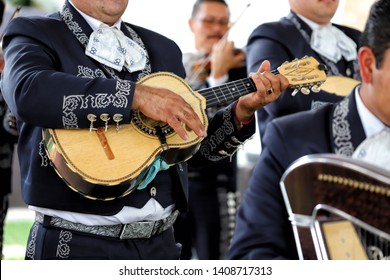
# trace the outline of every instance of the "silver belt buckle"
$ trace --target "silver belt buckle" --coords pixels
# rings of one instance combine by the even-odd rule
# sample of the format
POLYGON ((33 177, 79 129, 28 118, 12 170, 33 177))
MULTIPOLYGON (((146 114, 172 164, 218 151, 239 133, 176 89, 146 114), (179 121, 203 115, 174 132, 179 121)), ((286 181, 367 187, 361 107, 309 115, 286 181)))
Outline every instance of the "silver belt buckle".
POLYGON ((121 239, 145 238, 150 238, 152 235, 153 230, 155 222, 137 222, 135 223, 125 224, 122 229, 121 233, 119 237, 121 239))

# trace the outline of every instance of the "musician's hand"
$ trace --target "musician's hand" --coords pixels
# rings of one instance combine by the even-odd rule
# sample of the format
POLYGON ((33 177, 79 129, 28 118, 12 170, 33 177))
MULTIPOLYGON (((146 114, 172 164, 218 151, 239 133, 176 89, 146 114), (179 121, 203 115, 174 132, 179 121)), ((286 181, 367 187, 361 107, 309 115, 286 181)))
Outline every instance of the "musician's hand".
POLYGON ((184 127, 183 123, 195 132, 198 136, 203 137, 207 136, 205 128, 198 116, 190 105, 179 95, 167 89, 160 88, 156 88, 144 85, 137 84, 136 86, 132 105, 132 109, 138 110, 146 116, 155 120, 161 121, 166 123, 173 128, 180 137, 185 140, 189 138, 184 127))
POLYGON ((226 39, 222 39, 213 45, 212 51, 210 55, 211 69, 210 76, 215 78, 219 78, 227 74, 228 74, 229 70, 245 66, 245 54, 243 51, 237 52, 235 50, 233 41, 227 41, 226 39))
POLYGON ((236 117, 239 121, 244 122, 248 121, 252 118, 255 111, 268 104, 276 100, 284 90, 288 87, 289 83, 286 77, 280 74, 276 75, 270 72, 271 66, 269 61, 265 60, 261 65, 257 73, 251 73, 249 75, 256 85, 257 91, 244 96, 240 97, 235 111, 236 117))

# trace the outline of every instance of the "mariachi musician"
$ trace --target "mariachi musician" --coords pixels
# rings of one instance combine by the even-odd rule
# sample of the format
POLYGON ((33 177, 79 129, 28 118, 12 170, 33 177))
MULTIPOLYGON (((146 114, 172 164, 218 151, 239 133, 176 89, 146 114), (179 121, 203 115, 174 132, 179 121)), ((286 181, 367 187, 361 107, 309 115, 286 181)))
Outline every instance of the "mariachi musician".
MULTIPOLYGON (((223 219, 221 212, 227 213, 227 205, 237 204, 236 197, 236 188, 237 160, 235 155, 214 163, 211 167, 189 170, 189 212, 181 215, 175 225, 175 236, 183 247, 181 259, 191 259, 193 249, 199 259, 218 259, 223 258, 224 252, 229 244, 229 226, 234 228, 234 210, 229 212, 231 214, 228 219, 223 219), (222 220, 228 220, 230 223, 223 223, 222 220), (227 196, 228 199, 219 199, 227 196)), ((230 13, 227 3, 223 0, 197 0, 194 5, 189 23, 190 29, 194 35, 196 53, 183 53, 183 62, 187 76, 186 80, 194 90, 217 86, 232 81, 238 80, 247 77, 245 61, 245 52, 235 49, 234 42, 227 40, 230 21, 230 13)), ((208 108, 208 112, 211 117, 218 108, 208 108)))

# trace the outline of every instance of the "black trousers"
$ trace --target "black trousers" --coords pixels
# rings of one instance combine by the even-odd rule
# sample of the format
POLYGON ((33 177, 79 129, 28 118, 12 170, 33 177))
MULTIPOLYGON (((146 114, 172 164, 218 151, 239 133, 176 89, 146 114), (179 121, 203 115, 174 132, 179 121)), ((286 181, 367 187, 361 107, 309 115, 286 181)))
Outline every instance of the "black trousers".
POLYGON ((221 258, 221 222, 220 203, 218 195, 217 182, 210 180, 203 180, 191 179, 189 191, 189 207, 188 212, 180 214, 174 225, 176 241, 183 245, 181 259, 187 260, 193 258, 192 250, 195 250, 197 258, 201 260, 217 260, 221 258))
POLYGON ((25 258, 27 260, 48 260, 52 259, 61 260, 99 260, 103 259, 114 260, 161 260, 180 259, 181 246, 175 242, 172 227, 163 232, 148 239, 129 239, 121 240, 117 238, 107 237, 90 234, 48 226, 35 222, 32 226, 29 235, 25 258))

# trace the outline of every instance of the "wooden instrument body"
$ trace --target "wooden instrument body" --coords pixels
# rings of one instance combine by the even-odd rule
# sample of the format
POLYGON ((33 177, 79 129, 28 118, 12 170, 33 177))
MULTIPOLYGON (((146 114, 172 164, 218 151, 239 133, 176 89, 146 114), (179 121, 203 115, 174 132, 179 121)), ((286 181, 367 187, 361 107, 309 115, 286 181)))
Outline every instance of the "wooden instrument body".
MULTIPOLYGON (((185 141, 181 138, 165 124, 146 117, 135 111, 130 124, 122 124, 118 132, 115 126, 111 126, 103 133, 115 158, 109 160, 95 130, 85 129, 44 129, 43 134, 47 152, 57 172, 71 188, 90 198, 109 200, 127 194, 133 190, 132 181, 154 162, 157 156, 161 156, 170 165, 189 159, 197 150, 202 139, 190 130, 186 128, 189 138, 185 141), (166 144, 162 145, 159 135, 155 134, 155 126, 161 126, 165 134, 166 144)), ((146 77, 138 82, 141 84, 169 89, 184 97, 193 108, 207 129, 208 121, 205 111, 206 103, 205 98, 190 88, 184 80, 170 73, 160 72, 146 77)))

